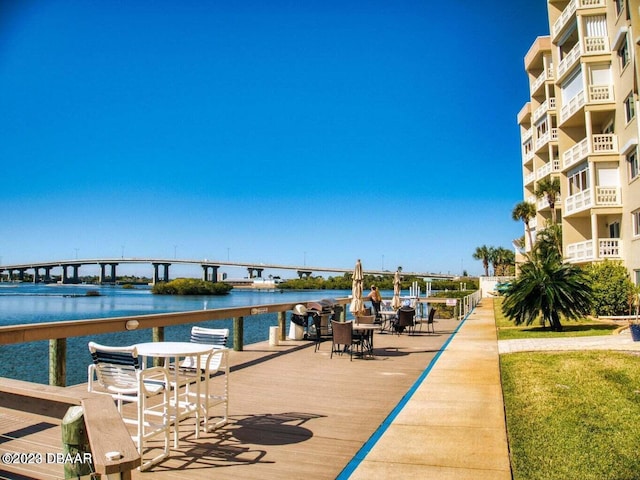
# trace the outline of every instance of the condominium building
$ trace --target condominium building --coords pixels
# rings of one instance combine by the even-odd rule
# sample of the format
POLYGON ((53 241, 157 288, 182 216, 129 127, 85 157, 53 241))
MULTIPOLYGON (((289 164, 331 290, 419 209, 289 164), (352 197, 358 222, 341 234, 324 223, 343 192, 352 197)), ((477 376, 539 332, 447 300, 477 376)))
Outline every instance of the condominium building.
MULTIPOLYGON (((536 38, 524 59, 530 87, 530 99, 518 114, 521 135, 524 200, 535 204, 536 216, 529 222, 533 239, 553 218, 548 200, 535 194, 546 179, 557 177, 560 183, 560 193, 554 206, 556 219, 562 224, 564 257, 567 262, 583 264, 610 259, 623 261, 635 283, 640 284, 640 163, 638 155, 639 121, 638 95, 640 24, 639 0, 548 0, 549 35, 536 38)), ((531 249, 529 237, 525 235, 526 251, 531 249)))

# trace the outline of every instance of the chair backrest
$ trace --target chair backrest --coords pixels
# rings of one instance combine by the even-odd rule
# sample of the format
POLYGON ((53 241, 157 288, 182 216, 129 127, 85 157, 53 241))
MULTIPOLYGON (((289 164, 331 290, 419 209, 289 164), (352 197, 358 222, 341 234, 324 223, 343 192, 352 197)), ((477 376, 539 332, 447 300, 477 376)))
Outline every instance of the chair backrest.
POLYGON ((432 307, 429 313, 428 320, 427 324, 428 323, 433 323, 435 315, 437 309, 432 307))
POLYGON ((363 316, 356 316, 356 323, 361 324, 373 324, 375 321, 375 316, 373 315, 367 315, 363 316))
POLYGON ((351 345, 353 337, 353 322, 340 322, 332 321, 332 336, 334 344, 343 345, 351 345))
POLYGON ((137 388, 138 382, 136 371, 141 369, 141 364, 135 346, 121 347, 113 347, 101 345, 94 342, 89 342, 88 346, 93 360, 97 380, 100 385, 109 390, 131 390, 137 388))
POLYGON ((407 307, 403 307, 398 310, 398 326, 408 327, 409 326, 414 326, 415 309, 407 307))
POLYGON ((196 343, 201 344, 212 345, 216 347, 226 347, 229 335, 229 328, 221 329, 206 328, 197 326, 193 326, 191 330, 191 335, 190 339, 191 343, 196 343))

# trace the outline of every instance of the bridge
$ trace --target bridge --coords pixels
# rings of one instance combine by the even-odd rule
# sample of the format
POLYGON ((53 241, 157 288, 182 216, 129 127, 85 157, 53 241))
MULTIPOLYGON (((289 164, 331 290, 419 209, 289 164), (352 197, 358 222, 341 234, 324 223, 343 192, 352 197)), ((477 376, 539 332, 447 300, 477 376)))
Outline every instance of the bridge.
MULTIPOLYGON (((302 266, 245 262, 239 262, 203 260, 145 258, 123 258, 80 259, 39 262, 9 265, 0 265, 0 274, 7 271, 9 280, 17 280, 24 281, 26 272, 32 270, 33 283, 46 282, 52 282, 52 269, 61 269, 61 283, 66 284, 79 283, 79 270, 81 266, 96 265, 100 267, 99 283, 116 283, 117 266, 123 264, 150 264, 153 268, 153 284, 162 281, 169 281, 169 267, 174 264, 191 265, 199 265, 202 269, 202 280, 218 281, 218 268, 223 267, 235 267, 246 268, 250 278, 262 278, 262 272, 267 269, 296 271, 300 278, 310 277, 312 273, 352 273, 353 268, 340 268, 313 266, 302 266)), ((403 275, 434 278, 435 279, 452 279, 453 275, 436 273, 414 272, 403 272, 403 275)), ((379 275, 391 275, 395 273, 385 270, 364 270, 364 274, 379 275)))

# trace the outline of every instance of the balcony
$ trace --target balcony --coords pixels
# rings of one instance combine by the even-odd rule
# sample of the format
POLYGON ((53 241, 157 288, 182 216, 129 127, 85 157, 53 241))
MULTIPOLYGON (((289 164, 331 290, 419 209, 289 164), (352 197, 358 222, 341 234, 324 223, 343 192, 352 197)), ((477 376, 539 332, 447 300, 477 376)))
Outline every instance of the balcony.
POLYGON ((538 138, 536 139, 535 144, 535 150, 537 151, 545 145, 550 141, 557 141, 558 137, 558 128, 552 128, 551 130, 546 132, 538 138))
POLYGON ((612 85, 590 85, 588 91, 588 101, 590 104, 609 103, 614 102, 614 93, 612 85))
POLYGON ((545 164, 541 167, 537 169, 536 174, 536 179, 539 180, 547 176, 552 173, 560 172, 560 163, 559 159, 553 159, 552 161, 545 164))
POLYGON ((621 240, 617 238, 607 238, 597 240, 598 248, 598 256, 596 259, 593 246, 594 244, 593 240, 588 240, 567 245, 566 252, 567 260, 573 263, 577 263, 596 260, 597 259, 617 259, 621 258, 621 240))
POLYGON ((544 115, 550 110, 555 110, 556 106, 556 101, 555 96, 544 101, 534 112, 533 115, 533 121, 534 123, 544 115))
POLYGON ((602 7, 606 7, 606 0, 572 0, 567 6, 553 25, 551 31, 554 38, 561 33, 571 19, 572 19, 578 8, 583 9, 602 7))
POLYGON ((595 54, 594 55, 600 54, 609 53, 609 42, 607 36, 600 36, 596 37, 584 37, 583 50, 585 55, 595 54))
POLYGON ((539 75, 534 81, 531 85, 530 93, 533 97, 540 87, 548 80, 554 80, 553 68, 554 67, 550 66, 539 75))
POLYGON ((585 98, 584 89, 577 94, 567 103, 562 106, 560 113, 560 124, 567 120, 581 109, 585 104, 585 98))
POLYGON ((566 169, 573 165, 577 164, 583 160, 589 155, 618 154, 618 139, 616 134, 597 134, 592 136, 591 145, 589 143, 587 137, 563 153, 563 169, 566 169))
MULTIPOLYGON (((546 208, 550 208, 550 206, 548 200, 546 196, 542 196, 544 197, 538 199, 536 204, 537 206, 537 210, 542 210, 546 208)), ((556 198, 555 206, 557 207, 559 203, 560 205, 561 199, 561 198, 559 194, 556 198)))
POLYGON ((562 78, 567 72, 569 72, 579 59, 582 54, 581 44, 577 43, 564 57, 560 62, 558 66, 558 80, 562 78))
POLYGON ((535 181, 536 177, 536 173, 535 172, 531 172, 531 173, 525 175, 524 178, 524 185, 528 185, 534 181, 535 181))
POLYGON ((564 215, 568 216, 593 207, 600 207, 621 206, 621 193, 619 187, 603 186, 597 186, 595 189, 595 199, 593 198, 591 189, 587 189, 579 192, 566 198, 565 205, 564 215))

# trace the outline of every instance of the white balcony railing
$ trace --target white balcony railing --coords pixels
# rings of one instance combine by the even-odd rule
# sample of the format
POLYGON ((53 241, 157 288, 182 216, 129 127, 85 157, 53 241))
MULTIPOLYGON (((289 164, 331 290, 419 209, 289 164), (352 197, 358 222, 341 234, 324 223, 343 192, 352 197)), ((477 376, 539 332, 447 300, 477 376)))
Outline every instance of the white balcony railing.
POLYGON ((545 81, 554 79, 553 65, 549 65, 531 84, 530 93, 532 97, 538 89, 543 85, 545 81))
POLYGON ((558 128, 552 128, 551 130, 546 132, 538 138, 536 139, 535 146, 535 150, 537 151, 550 141, 557 141, 558 137, 558 128))
POLYGON ((562 123, 573 115, 585 105, 585 94, 583 89, 568 102, 562 106, 560 113, 560 123, 562 123))
POLYGON ((522 143, 524 144, 528 139, 532 138, 533 134, 533 130, 531 127, 523 132, 522 139, 522 143))
MULTIPOLYGON (((586 240, 588 241, 578 242, 567 245, 566 252, 567 259, 571 262, 580 262, 596 260, 593 240, 586 240)), ((622 247, 620 239, 616 238, 598 239, 598 258, 602 259, 609 258, 614 259, 621 258, 621 251, 622 247)))
POLYGON ((588 240, 586 241, 573 243, 567 245, 566 250, 566 256, 570 262, 577 262, 591 260, 594 258, 593 245, 593 240, 588 240))
POLYGON ((605 7, 606 5, 606 0, 580 0, 578 7, 581 8, 586 8, 605 7))
POLYGON ((564 58, 560 62, 558 66, 558 78, 560 78, 566 73, 570 70, 579 59, 582 54, 581 44, 577 43, 564 58))
MULTIPOLYGON (((548 200, 546 196, 543 196, 537 200, 537 209, 540 210, 547 208, 551 208, 548 200)), ((556 197, 555 207, 556 206, 561 202, 561 198, 559 194, 556 197)))
POLYGON ((618 187, 596 186, 596 206, 621 206, 621 197, 620 188, 618 187))
POLYGON ((597 37, 584 37, 584 48, 583 50, 585 55, 592 54, 601 54, 609 52, 609 45, 608 38, 603 36, 599 36, 597 37))
POLYGON ((533 182, 536 178, 536 174, 535 172, 531 172, 531 173, 525 175, 524 178, 524 185, 527 185, 533 182))
POLYGON ((536 174, 536 179, 539 180, 543 178, 552 173, 560 171, 560 163, 558 159, 555 159, 550 162, 546 163, 541 167, 537 169, 536 174))
POLYGON ((586 189, 576 194, 569 196, 565 199, 565 211, 564 215, 569 215, 590 208, 593 204, 591 192, 591 189, 586 189))
POLYGON ((587 157, 589 153, 589 143, 587 138, 585 138, 578 143, 567 150, 563 155, 563 168, 565 169, 573 165, 578 163, 587 157))
POLYGON ((613 134, 596 134, 592 136, 592 148, 591 152, 594 154, 613 153, 618 153, 618 146, 617 135, 613 134))
POLYGON ((589 103, 609 103, 614 101, 614 91, 612 85, 590 85, 588 91, 589 103))
POLYGON ((599 258, 621 258, 621 251, 622 247, 620 239, 616 238, 610 238, 606 239, 599 239, 599 253, 598 251, 599 258))
POLYGON ((550 110, 554 110, 556 105, 555 96, 544 101, 534 112, 533 117, 533 122, 535 122, 550 110))
POLYGON ((563 11, 559 17, 554 23, 552 29, 552 34, 554 38, 560 33, 565 26, 575 13, 577 8, 577 0, 571 0, 567 7, 563 11))

